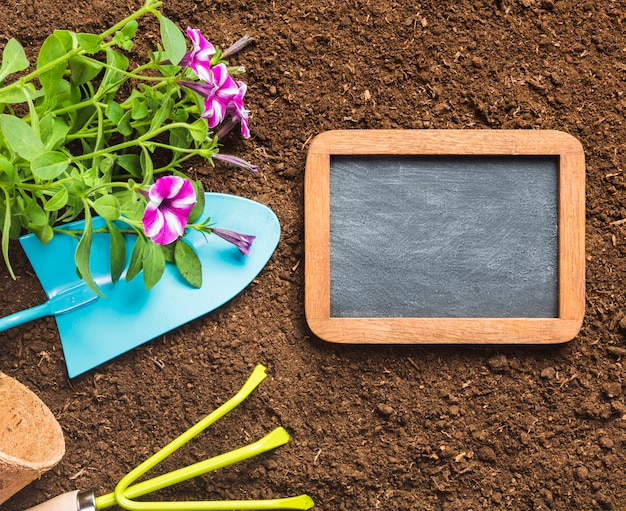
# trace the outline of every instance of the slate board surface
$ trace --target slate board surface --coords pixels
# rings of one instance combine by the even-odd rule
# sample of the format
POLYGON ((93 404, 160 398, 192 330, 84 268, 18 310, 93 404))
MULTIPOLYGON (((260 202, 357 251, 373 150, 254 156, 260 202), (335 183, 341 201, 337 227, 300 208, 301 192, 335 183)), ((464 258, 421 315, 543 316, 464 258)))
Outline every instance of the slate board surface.
POLYGON ((420 317, 543 318, 558 317, 558 156, 376 156, 332 155, 330 167, 330 289, 331 317, 420 317))

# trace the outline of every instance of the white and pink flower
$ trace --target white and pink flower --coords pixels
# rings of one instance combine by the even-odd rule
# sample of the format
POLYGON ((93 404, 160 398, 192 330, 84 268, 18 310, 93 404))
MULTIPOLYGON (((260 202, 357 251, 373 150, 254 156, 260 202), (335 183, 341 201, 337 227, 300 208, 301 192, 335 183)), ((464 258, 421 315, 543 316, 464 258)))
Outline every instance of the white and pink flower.
POLYGON ((185 54, 180 62, 180 64, 191 68, 201 80, 210 81, 211 57, 216 54, 216 50, 212 44, 202 35, 200 30, 188 27, 186 31, 192 42, 193 48, 191 51, 185 54))
POLYGON ((231 105, 236 97, 240 97, 241 107, 243 107, 242 96, 240 88, 230 75, 226 64, 219 64, 211 68, 209 80, 205 82, 191 82, 185 81, 179 82, 184 86, 200 94, 204 99, 204 110, 201 116, 207 119, 209 128, 213 128, 223 121, 227 112, 232 109, 231 105))
POLYGON ((148 194, 149 202, 144 212, 142 222, 145 234, 155 243, 161 245, 166 245, 175 241, 184 234, 188 217, 196 202, 196 192, 191 181, 178 176, 165 176, 158 179, 150 188, 148 194))
MULTIPOLYGON (((207 119, 209 128, 213 128, 222 123, 227 115, 234 124, 239 123, 241 127, 241 133, 244 138, 250 138, 248 123, 249 111, 245 108, 243 99, 247 89, 246 83, 239 81, 235 81, 231 75, 227 66, 223 63, 211 66, 211 57, 216 54, 216 49, 201 33, 198 29, 187 28, 187 33, 192 41, 193 49, 185 54, 180 64, 191 68, 201 81, 197 82, 189 81, 181 81, 180 84, 200 94, 204 99, 204 103, 202 117, 207 119)), ((249 43, 252 39, 248 35, 224 52, 224 55, 235 53, 241 47, 249 43)))

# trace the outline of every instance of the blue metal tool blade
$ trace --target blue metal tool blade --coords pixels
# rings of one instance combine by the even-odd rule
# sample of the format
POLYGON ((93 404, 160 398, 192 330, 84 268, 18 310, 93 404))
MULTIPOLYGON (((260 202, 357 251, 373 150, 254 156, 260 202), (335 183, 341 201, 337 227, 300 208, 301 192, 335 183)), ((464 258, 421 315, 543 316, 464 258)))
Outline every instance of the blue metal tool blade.
MULTIPOLYGON (((280 237, 280 224, 274 212, 263 204, 241 197, 215 193, 205 193, 206 203, 202 219, 209 215, 214 226, 256 236, 249 256, 243 256, 235 246, 214 235, 205 236, 201 233, 191 231, 186 238, 194 246, 202 264, 203 284, 199 290, 187 285, 173 265, 168 265, 160 282, 148 292, 145 288, 141 274, 130 282, 122 280, 114 284, 106 283, 109 275, 109 235, 95 234, 91 254, 91 268, 96 281, 103 283, 102 290, 106 296, 55 318, 59 330, 69 377, 75 377, 175 328, 206 314, 230 300, 246 288, 265 266, 274 252, 280 237)), ((77 240, 68 235, 55 235, 51 242, 43 246, 34 235, 30 234, 19 239, 48 297, 53 297, 62 289, 80 281, 76 273, 74 258, 77 240)), ((134 240, 129 236, 126 241, 129 256, 134 240)), ((80 221, 68 226, 80 226, 80 221)))

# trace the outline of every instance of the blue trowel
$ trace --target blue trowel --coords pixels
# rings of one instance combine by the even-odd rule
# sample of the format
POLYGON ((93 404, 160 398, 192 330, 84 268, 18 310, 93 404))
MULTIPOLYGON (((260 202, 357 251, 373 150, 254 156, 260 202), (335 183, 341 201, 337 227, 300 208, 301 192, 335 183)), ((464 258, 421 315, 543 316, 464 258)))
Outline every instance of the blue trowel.
POLYGON ((49 295, 50 299, 41 304, 19 311, 7 316, 0 318, 0 332, 27 322, 47 316, 54 316, 66 313, 83 306, 97 299, 99 295, 83 282, 74 283, 65 289, 59 289, 49 295))
MULTIPOLYGON (((197 231, 188 232, 186 238, 194 247, 202 263, 203 285, 198 289, 189 286, 178 273, 177 269, 168 265, 162 278, 150 291, 146 290, 141 276, 128 282, 122 279, 114 284, 106 284, 110 271, 110 243, 108 234, 95 234, 91 252, 91 270, 96 282, 106 282, 102 287, 105 297, 97 297, 77 275, 73 259, 77 243, 73 236, 58 234, 45 246, 32 234, 21 237, 20 242, 49 300, 29 310, 16 313, 0 320, 0 330, 46 315, 53 315, 58 327, 69 377, 74 377, 108 361, 142 344, 214 310, 233 298, 246 288, 265 266, 274 252, 280 237, 280 224, 274 212, 265 205, 242 197, 216 193, 206 193, 203 219, 210 215, 211 225, 256 236, 250 254, 245 256, 233 245, 214 235, 205 236, 197 231)), ((131 253, 133 240, 130 236, 127 241, 127 254, 131 253)), ((67 228, 80 228, 81 221, 66 225, 67 228)))

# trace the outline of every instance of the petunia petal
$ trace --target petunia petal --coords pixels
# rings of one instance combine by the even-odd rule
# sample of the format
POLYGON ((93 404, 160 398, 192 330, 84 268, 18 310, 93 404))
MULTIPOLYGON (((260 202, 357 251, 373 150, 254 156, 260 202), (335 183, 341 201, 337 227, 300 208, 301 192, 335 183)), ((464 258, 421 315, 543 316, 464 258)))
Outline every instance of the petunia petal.
POLYGON ((195 189, 190 180, 177 176, 165 176, 158 179, 151 187, 149 191, 150 201, 146 207, 142 220, 144 232, 155 244, 169 244, 184 234, 187 223, 188 217, 196 202, 195 189))
POLYGON ((226 101, 230 101, 239 91, 237 84, 233 79, 228 70, 227 66, 224 64, 220 64, 211 68, 211 74, 213 78, 212 82, 215 84, 216 88, 215 95, 226 101))
POLYGON ((182 187, 183 185, 184 179, 177 176, 166 176, 158 179, 150 189, 149 194, 150 200, 157 202, 176 196, 182 187))
POLYGON ((186 216, 180 214, 176 211, 168 209, 164 209, 162 212, 165 223, 167 227, 167 231, 169 231, 175 239, 183 235, 187 222, 186 216))
POLYGON ((242 255, 249 255, 252 244, 256 237, 257 236, 242 234, 231 230, 218 228, 211 228, 211 232, 225 240, 235 245, 239 250, 242 255))
POLYGON ((211 63, 211 58, 216 52, 214 46, 202 35, 200 30, 188 27, 186 31, 191 40, 194 48, 184 56, 181 62, 184 65, 190 66, 199 78, 206 81, 210 81, 211 63))
POLYGON ((232 99, 228 105, 227 109, 227 113, 230 114, 233 120, 241 123, 241 133, 244 138, 250 138, 250 133, 248 125, 248 121, 249 111, 245 108, 243 99, 247 89, 246 83, 240 81, 237 82, 238 92, 232 99))
POLYGON ((222 102, 216 98, 206 99, 204 105, 204 111, 201 116, 207 119, 209 128, 213 128, 222 122, 224 118, 226 109, 226 105, 222 102))
POLYGON ((212 44, 204 37, 199 29, 194 29, 188 28, 187 33, 192 41, 194 49, 193 49, 192 53, 196 60, 200 60, 208 62, 210 61, 211 56, 215 55, 216 50, 212 44))
POLYGON ((145 210, 142 222, 143 224, 145 234, 150 238, 158 234, 159 231, 162 230, 164 222, 163 216, 160 212, 158 208, 154 204, 150 203, 145 210))

